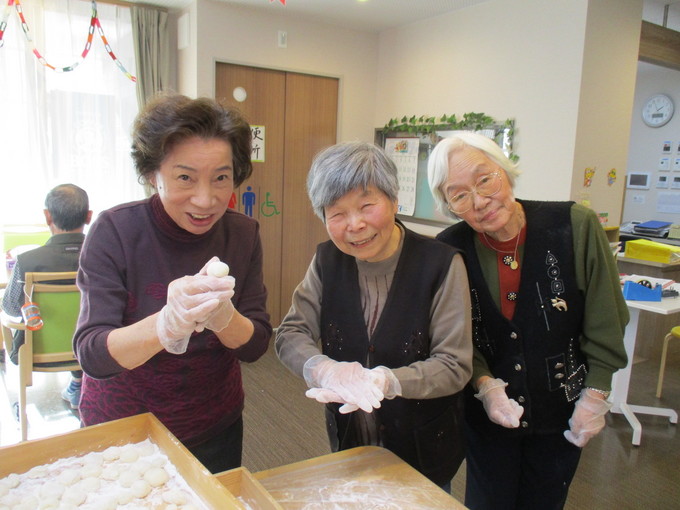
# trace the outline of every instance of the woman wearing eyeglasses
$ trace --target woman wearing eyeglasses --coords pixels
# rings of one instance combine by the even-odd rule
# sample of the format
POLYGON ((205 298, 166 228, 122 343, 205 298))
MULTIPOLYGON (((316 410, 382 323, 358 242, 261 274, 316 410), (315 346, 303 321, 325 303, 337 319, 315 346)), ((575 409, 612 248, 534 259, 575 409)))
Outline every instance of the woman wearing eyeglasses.
POLYGON ((613 373, 627 364, 622 335, 629 316, 621 291, 618 272, 605 234, 593 210, 574 203, 516 200, 513 191, 518 169, 489 137, 470 132, 461 132, 439 142, 430 156, 428 166, 429 185, 439 209, 462 221, 441 232, 437 238, 463 251, 470 283, 474 350, 473 376, 466 390, 466 410, 467 468, 465 505, 472 509, 563 509, 583 446, 604 427, 613 373))

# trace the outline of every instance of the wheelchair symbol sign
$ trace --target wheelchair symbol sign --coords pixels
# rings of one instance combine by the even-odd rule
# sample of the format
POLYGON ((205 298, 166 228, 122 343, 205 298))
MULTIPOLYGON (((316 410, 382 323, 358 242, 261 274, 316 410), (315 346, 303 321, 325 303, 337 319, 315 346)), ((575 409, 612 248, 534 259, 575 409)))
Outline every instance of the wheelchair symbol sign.
POLYGON ((280 214, 276 206, 270 199, 270 192, 266 192, 265 196, 265 200, 261 203, 260 210, 261 214, 265 217, 269 217, 280 214))

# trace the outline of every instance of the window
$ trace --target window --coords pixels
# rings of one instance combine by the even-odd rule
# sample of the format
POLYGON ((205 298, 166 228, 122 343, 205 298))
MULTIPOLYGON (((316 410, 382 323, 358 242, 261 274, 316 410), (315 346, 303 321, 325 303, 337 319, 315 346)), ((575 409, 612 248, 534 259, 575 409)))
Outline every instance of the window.
MULTIPOLYGON (((94 214, 119 203, 143 198, 145 192, 137 180, 130 154, 130 129, 138 109, 134 82, 125 75, 108 54, 97 30, 94 31, 91 47, 85 59, 81 58, 87 39, 92 11, 91 1, 79 0, 39 0, 22 3, 26 21, 36 48, 48 63, 59 69, 78 63, 72 72, 56 72, 42 65, 32 53, 33 47, 22 30, 16 11, 12 7, 0 51, 0 113, 0 138, 3 148, 0 153, 3 183, 0 187, 0 224, 28 224, 45 223, 42 211, 45 194, 55 185, 68 182, 79 185, 88 192, 94 214)), ((129 7, 97 3, 97 13, 110 48, 127 71, 135 73, 133 41, 129 7)))

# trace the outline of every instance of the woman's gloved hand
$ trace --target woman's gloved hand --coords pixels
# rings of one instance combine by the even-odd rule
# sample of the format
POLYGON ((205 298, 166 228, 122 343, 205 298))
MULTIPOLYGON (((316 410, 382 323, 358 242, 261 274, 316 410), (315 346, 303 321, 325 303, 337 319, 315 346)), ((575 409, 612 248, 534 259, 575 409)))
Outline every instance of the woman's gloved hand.
POLYGON ((605 416, 612 406, 604 397, 604 395, 586 388, 581 391, 581 395, 576 403, 572 416, 569 420, 570 429, 563 432, 565 437, 570 442, 579 447, 584 447, 590 439, 599 433, 605 427, 605 416))
POLYGON ((370 371, 357 362, 338 362, 324 355, 318 355, 310 358, 304 365, 303 374, 305 380, 311 389, 306 392, 307 396, 323 403, 334 402, 349 404, 348 408, 342 405, 341 412, 345 413, 354 411, 358 408, 370 413, 375 408, 380 408, 380 402, 384 397, 383 392, 378 388, 370 371))
POLYGON ((514 399, 509 399, 504 388, 509 384, 500 379, 487 378, 479 387, 479 391, 474 396, 483 403, 484 408, 490 420, 497 424, 507 428, 518 428, 520 423, 519 420, 525 409, 517 403, 514 399))
POLYGON ((197 276, 205 276, 218 279, 217 283, 211 282, 211 280, 206 281, 207 284, 213 283, 223 291, 226 291, 225 299, 221 301, 219 305, 209 316, 205 321, 197 324, 195 331, 200 332, 205 329, 209 329, 215 332, 219 332, 226 328, 230 323, 234 313, 234 307, 231 300, 234 294, 235 280, 233 276, 227 276, 229 270, 228 266, 220 261, 218 257, 212 257, 203 267, 197 276), (211 266, 215 267, 215 265, 220 266, 219 270, 224 272, 217 272, 209 270, 211 266))
MULTIPOLYGON (((378 366, 370 370, 370 377, 372 381, 383 394, 385 399, 389 400, 402 395, 402 389, 399 381, 392 371, 392 370, 384 366, 378 366)), ((345 404, 338 409, 343 415, 358 410, 358 406, 354 404, 345 404)), ((329 402, 338 402, 338 400, 326 400, 329 402)), ((324 398, 331 398, 329 395, 324 398)))
MULTIPOLYGON (((226 328, 230 323, 235 310, 230 298, 229 300, 221 302, 217 308, 212 312, 206 321, 198 324, 195 330, 200 333, 204 329, 208 329, 215 332, 219 332, 226 328)), ((235 283, 234 277, 226 277, 231 279, 235 283)))
POLYGON ((223 301, 230 299, 233 294, 233 287, 230 291, 227 284, 216 284, 207 280, 222 280, 217 278, 199 275, 194 276, 186 276, 173 281, 168 286, 167 302, 158 315, 156 322, 156 332, 162 346, 169 352, 175 354, 181 354, 185 352, 191 335, 199 323, 205 322, 223 301))

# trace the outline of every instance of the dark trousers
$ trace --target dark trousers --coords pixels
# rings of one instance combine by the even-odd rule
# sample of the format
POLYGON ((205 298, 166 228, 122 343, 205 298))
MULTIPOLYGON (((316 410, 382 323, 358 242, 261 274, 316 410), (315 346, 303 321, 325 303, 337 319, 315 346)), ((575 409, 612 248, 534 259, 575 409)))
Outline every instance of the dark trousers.
POLYGON ((562 434, 534 435, 523 437, 502 437, 482 436, 467 426, 466 486, 465 505, 472 510, 558 510, 564 507, 569 488, 580 459, 581 449, 568 442, 562 434))
POLYGON ((207 441, 187 449, 212 473, 218 473, 241 466, 242 458, 243 426, 243 419, 241 417, 225 431, 213 438, 207 441))

